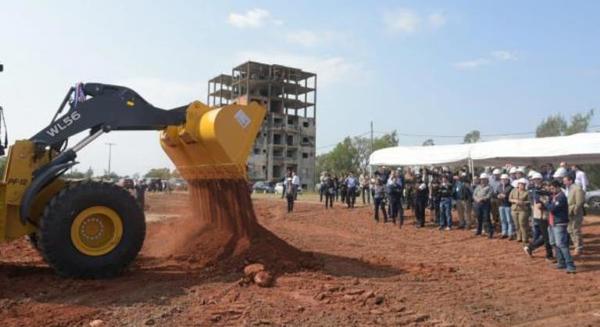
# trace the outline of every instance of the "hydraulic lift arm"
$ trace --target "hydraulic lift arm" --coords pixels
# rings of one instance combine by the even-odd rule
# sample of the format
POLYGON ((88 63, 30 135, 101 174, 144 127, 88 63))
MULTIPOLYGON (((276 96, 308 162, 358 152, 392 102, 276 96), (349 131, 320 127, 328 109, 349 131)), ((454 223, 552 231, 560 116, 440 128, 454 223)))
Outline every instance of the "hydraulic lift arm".
POLYGON ((75 161, 78 152, 100 135, 115 130, 161 130, 169 126, 185 124, 187 105, 169 110, 157 108, 150 104, 134 91, 126 87, 95 83, 86 83, 70 89, 50 124, 35 135, 29 140, 35 143, 37 155, 57 155, 45 165, 34 171, 31 183, 25 192, 21 202, 20 213, 22 223, 30 219, 31 202, 39 191, 78 162, 75 161), (68 149, 60 150, 70 137, 86 130, 90 130, 90 134, 74 146, 68 149), (70 100, 70 108, 63 116, 58 117, 70 100))

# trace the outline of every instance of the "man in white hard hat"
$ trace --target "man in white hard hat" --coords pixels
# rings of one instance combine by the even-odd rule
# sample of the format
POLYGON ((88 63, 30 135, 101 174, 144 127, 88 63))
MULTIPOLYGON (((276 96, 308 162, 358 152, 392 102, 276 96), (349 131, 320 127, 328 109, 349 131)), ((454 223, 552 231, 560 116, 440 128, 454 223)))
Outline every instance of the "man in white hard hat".
POLYGON ((514 189, 516 186, 516 181, 518 178, 516 177, 517 167, 514 167, 514 166, 510 168, 509 173, 511 185, 514 189))
POLYGON ((549 190, 545 190, 543 186, 543 175, 535 171, 531 176, 532 186, 529 190, 529 193, 531 201, 531 208, 533 221, 533 234, 531 242, 526 246, 524 248, 525 253, 530 256, 535 250, 543 245, 545 246, 546 252, 545 257, 547 261, 553 261, 553 254, 548 232, 548 222, 549 214, 546 209, 549 199, 549 190))
POLYGON ((517 241, 527 243, 529 242, 529 229, 528 222, 530 207, 530 203, 529 194, 526 188, 527 184, 527 179, 522 178, 517 181, 517 188, 513 189, 509 197, 509 200, 512 204, 512 215, 515 223, 517 234, 517 241))
POLYGON ((492 190, 491 209, 491 216, 492 222, 494 226, 500 226, 500 219, 499 206, 500 200, 498 199, 498 195, 500 191, 501 183, 500 177, 502 172, 497 168, 492 171, 492 175, 490 178, 489 184, 492 190))
POLYGON ((554 172, 553 177, 554 178, 552 179, 557 180, 562 183, 562 179, 566 176, 567 176, 568 173, 565 167, 560 167, 554 172))
POLYGON ((526 174, 525 173, 525 168, 523 167, 517 167, 515 171, 515 175, 516 179, 517 180, 513 181, 513 187, 517 188, 518 187, 518 183, 517 181, 522 179, 526 181, 526 183, 525 188, 527 189, 529 185, 529 181, 525 178, 526 174))
POLYGON ((513 188, 510 183, 510 178, 508 174, 502 174, 501 177, 501 186, 500 191, 498 194, 499 206, 499 210, 501 221, 501 231, 503 239, 507 238, 510 240, 514 239, 515 230, 515 226, 513 222, 512 214, 511 209, 511 204, 509 200, 510 193, 512 192, 513 188))
POLYGON ((489 184, 489 177, 486 173, 480 174, 480 184, 476 188, 473 193, 473 197, 475 210, 477 214, 477 230, 475 235, 481 235, 484 224, 488 226, 488 237, 493 239, 494 227, 490 219, 491 200, 493 192, 489 184))

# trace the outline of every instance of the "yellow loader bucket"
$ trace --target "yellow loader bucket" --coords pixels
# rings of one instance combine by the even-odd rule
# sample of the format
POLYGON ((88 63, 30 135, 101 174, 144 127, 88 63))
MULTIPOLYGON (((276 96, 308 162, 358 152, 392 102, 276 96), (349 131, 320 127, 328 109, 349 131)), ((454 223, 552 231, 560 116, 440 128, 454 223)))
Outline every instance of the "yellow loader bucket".
POLYGON ((161 134, 161 146, 173 162, 183 178, 189 181, 195 181, 215 179, 235 179, 246 178, 246 161, 262 123, 266 112, 265 108, 254 102, 247 105, 233 104, 217 108, 211 108, 200 102, 196 101, 187 108, 185 125, 167 127, 161 134))

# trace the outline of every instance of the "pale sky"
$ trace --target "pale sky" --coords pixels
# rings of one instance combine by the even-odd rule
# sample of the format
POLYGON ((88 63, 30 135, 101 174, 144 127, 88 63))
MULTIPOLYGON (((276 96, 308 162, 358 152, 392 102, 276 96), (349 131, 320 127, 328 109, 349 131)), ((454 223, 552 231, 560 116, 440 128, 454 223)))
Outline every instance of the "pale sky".
MULTIPOLYGON (((376 131, 398 130, 401 134, 462 135, 476 128, 484 135, 533 131, 542 118, 552 113, 562 113, 566 116, 600 107, 600 41, 600 3, 596 1, 563 2, 559 1, 382 1, 373 2, 319 1, 286 2, 282 1, 9 1, 0 1, 0 62, 5 65, 5 72, 0 74, 0 105, 4 106, 11 140, 29 138, 48 124, 68 88, 78 81, 112 83, 131 87, 156 106, 170 108, 197 100, 206 101, 206 80, 220 73, 230 73, 232 67, 247 60, 295 66, 318 74, 317 139, 318 152, 326 151, 345 136, 361 134, 369 130, 369 121, 374 121, 376 131)), ((107 168, 107 142, 114 142, 112 168, 119 174, 145 173, 151 168, 174 167, 160 148, 156 132, 114 132, 104 136, 80 153, 78 170, 85 171, 90 165, 97 174, 107 168)), ((421 144, 428 136, 403 136, 400 144, 421 144)), ((461 138, 434 138, 437 144, 462 142, 461 138)), ((592 124, 600 126, 600 117, 596 116, 592 124)))

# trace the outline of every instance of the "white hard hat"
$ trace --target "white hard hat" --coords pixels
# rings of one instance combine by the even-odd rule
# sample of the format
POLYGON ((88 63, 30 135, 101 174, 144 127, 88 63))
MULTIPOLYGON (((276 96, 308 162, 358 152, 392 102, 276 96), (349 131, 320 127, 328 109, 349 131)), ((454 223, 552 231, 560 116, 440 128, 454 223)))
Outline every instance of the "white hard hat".
POLYGON ((508 179, 506 180, 510 179, 509 175, 507 174, 502 174, 500 178, 501 179, 508 179))
POLYGON ((426 184, 424 183, 423 183, 419 185, 419 189, 422 190, 424 190, 426 188, 426 184))
POLYGON ((509 171, 509 174, 515 174, 517 172, 517 168, 515 167, 511 167, 509 171))
POLYGON ((489 178, 488 174, 484 173, 483 172, 480 176, 480 179, 487 179, 489 178))
POLYGON ((524 175, 525 171, 524 167, 518 167, 516 170, 517 173, 523 173, 524 175))
POLYGON ((494 169, 492 173, 494 174, 492 175, 499 175, 501 174, 501 170, 497 168, 495 169, 494 169))
POLYGON ((563 167, 559 167, 555 172, 553 176, 553 178, 562 178, 566 176, 567 174, 567 170, 563 167))
POLYGON ((529 179, 530 178, 533 176, 534 173, 535 175, 536 171, 532 170, 530 170, 527 175, 529 179))
POLYGON ((543 179, 543 177, 540 173, 536 172, 533 172, 530 176, 531 179, 541 179, 539 180, 543 179))
POLYGON ((527 185, 528 181, 524 178, 521 178, 517 180, 517 182, 518 184, 522 184, 527 185))

